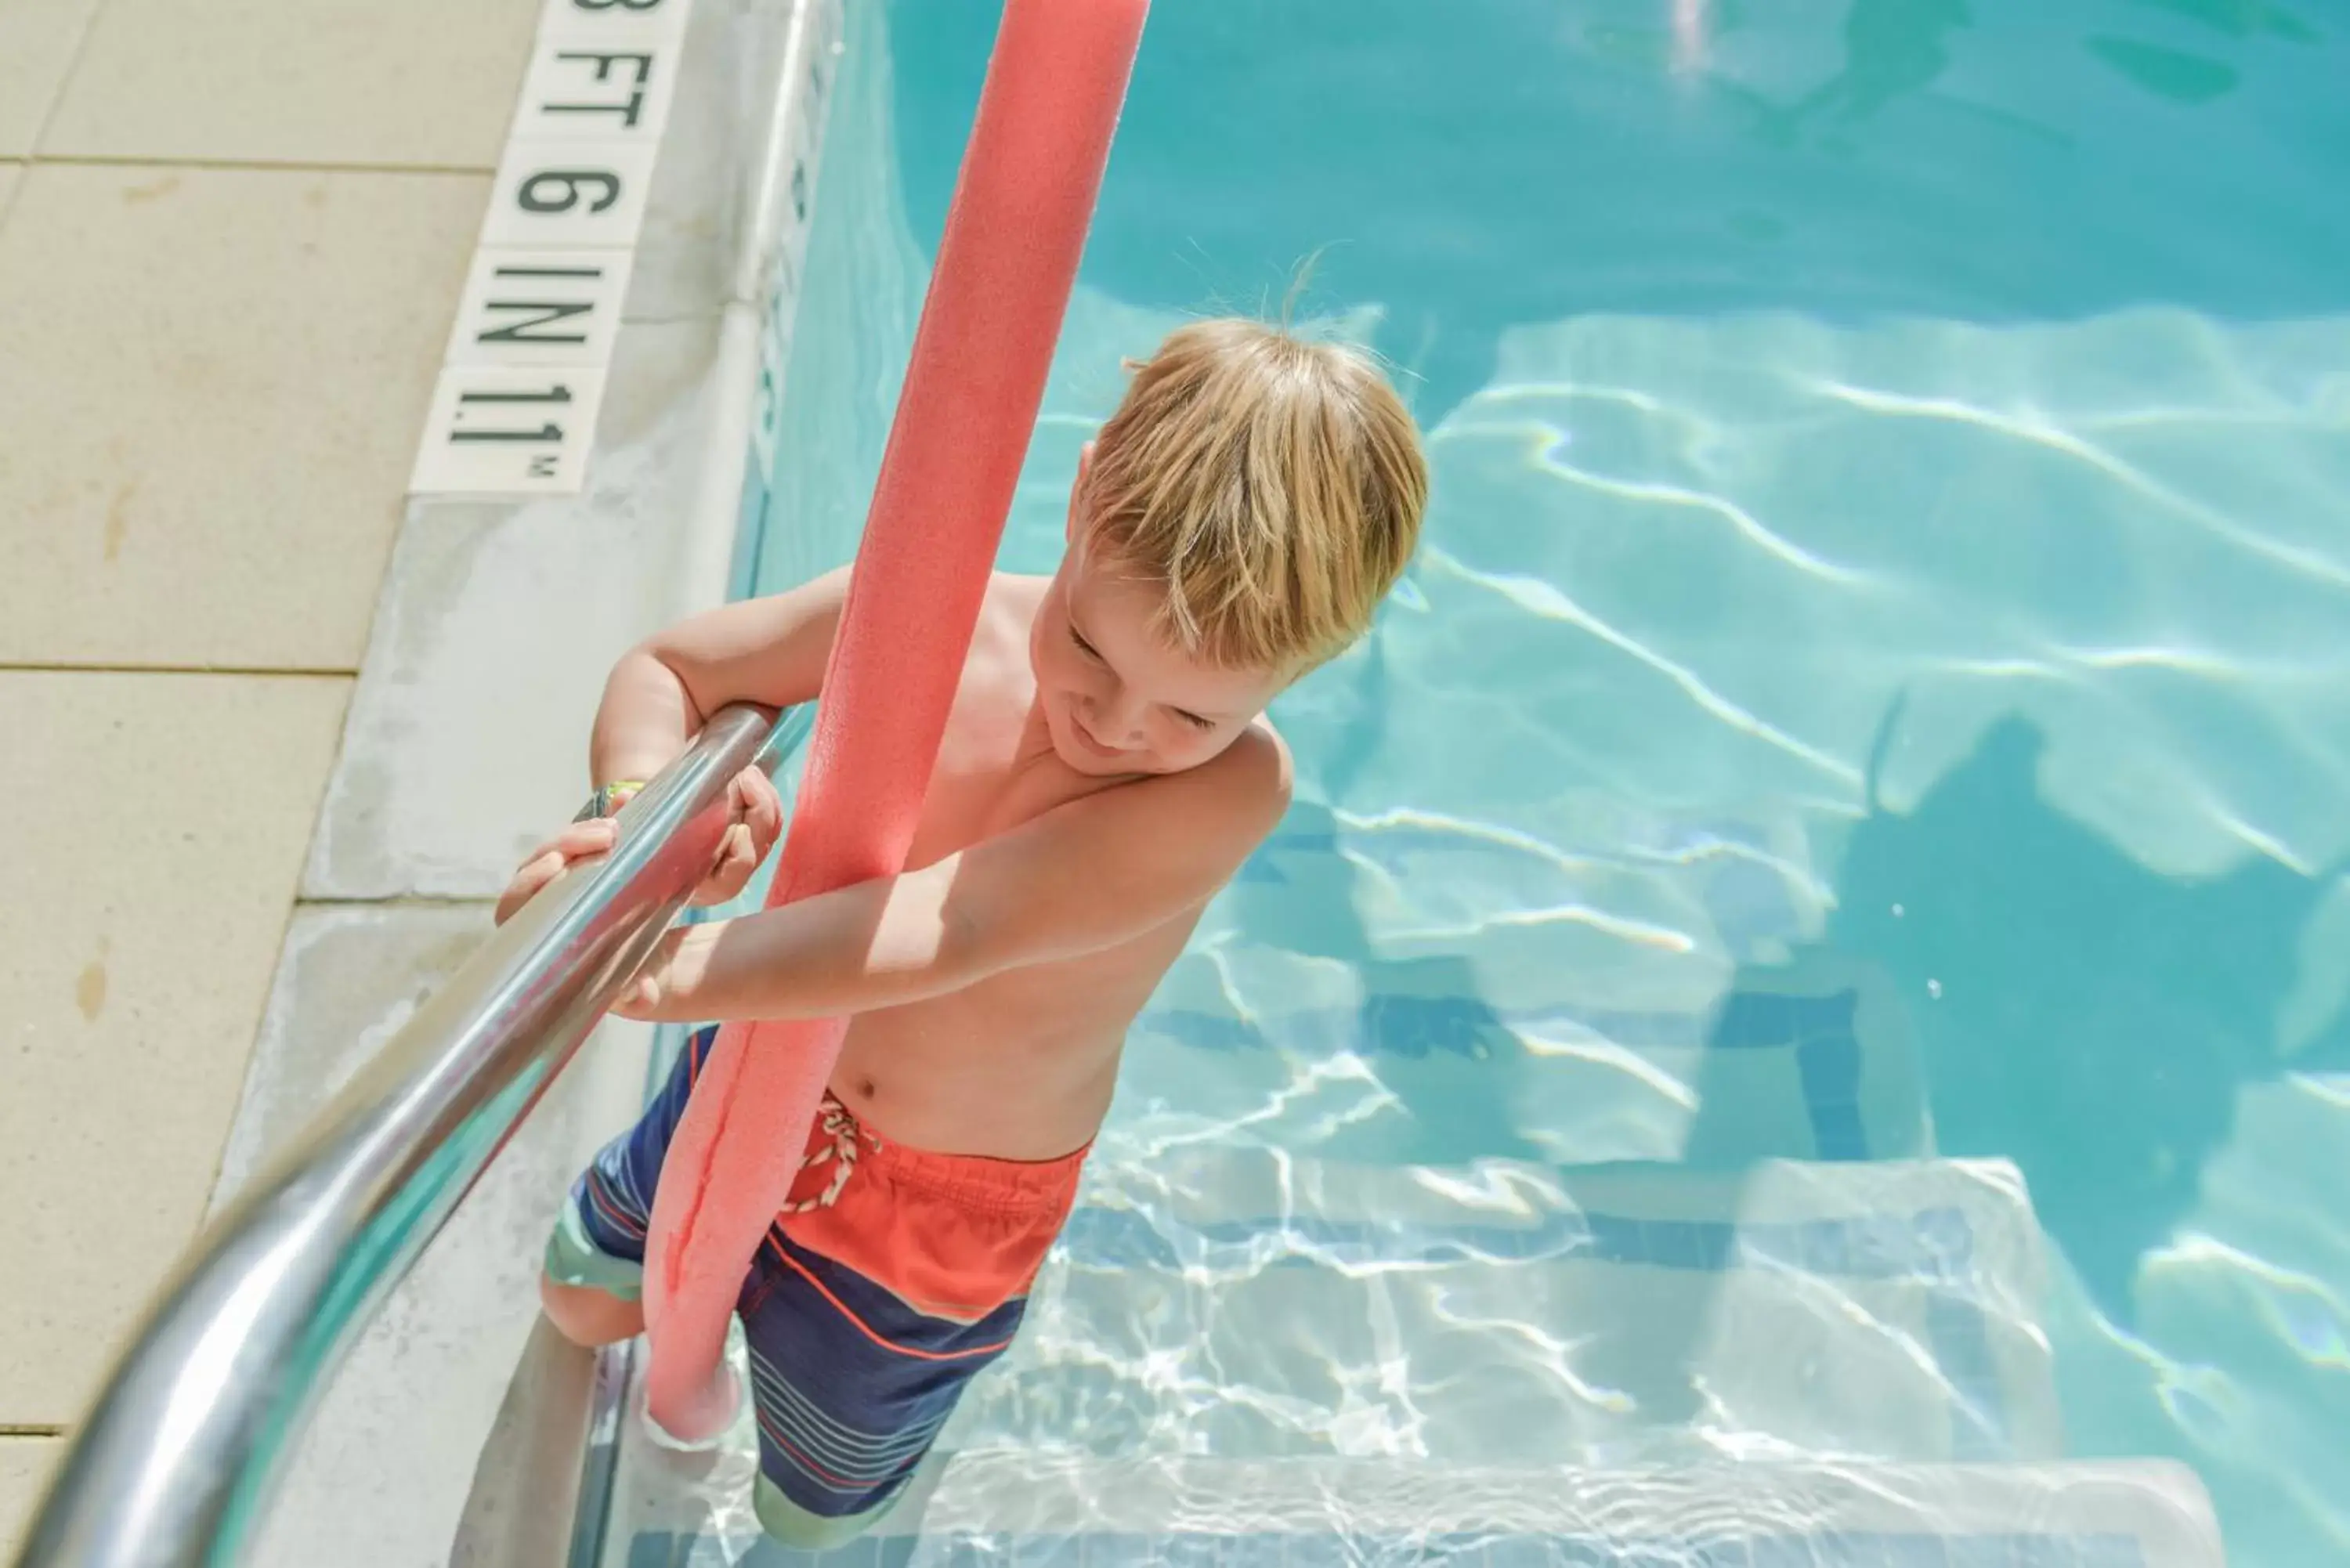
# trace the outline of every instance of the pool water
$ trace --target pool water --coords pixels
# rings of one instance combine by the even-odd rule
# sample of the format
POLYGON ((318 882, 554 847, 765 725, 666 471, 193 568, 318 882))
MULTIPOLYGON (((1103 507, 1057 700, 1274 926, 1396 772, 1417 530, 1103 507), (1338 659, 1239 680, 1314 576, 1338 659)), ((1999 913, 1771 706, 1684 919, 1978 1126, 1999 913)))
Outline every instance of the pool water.
MULTIPOLYGON (((1120 392, 1119 361, 1196 314, 1272 310, 1371 345, 1396 368, 1427 433, 1435 483, 1423 551, 1367 645, 1301 684, 1274 711, 1299 757, 1298 805, 1223 898, 1139 1025, 1088 1201, 1022 1355, 973 1398, 963 1438, 1080 1453, 1676 1462, 1693 1457, 2174 1457, 2200 1474, 2238 1565, 2299 1568, 2350 1551, 2350 10, 2313 0, 1878 0, 1773 5, 1722 0, 1159 0, 1003 556, 1009 569, 1050 570, 1078 449, 1120 392), (1634 1256, 1723 1294, 1700 1310, 1596 1267, 1634 1256), (1527 1298, 1509 1266, 1555 1253, 1589 1266, 1527 1298), (1950 1215, 1984 1285, 1953 1306, 1950 1215), (1887 1355, 1823 1337, 1831 1320, 1877 1324, 1887 1355)), ((870 488, 997 11, 974 0, 850 0, 774 470, 747 587, 777 588, 848 557, 870 488)))

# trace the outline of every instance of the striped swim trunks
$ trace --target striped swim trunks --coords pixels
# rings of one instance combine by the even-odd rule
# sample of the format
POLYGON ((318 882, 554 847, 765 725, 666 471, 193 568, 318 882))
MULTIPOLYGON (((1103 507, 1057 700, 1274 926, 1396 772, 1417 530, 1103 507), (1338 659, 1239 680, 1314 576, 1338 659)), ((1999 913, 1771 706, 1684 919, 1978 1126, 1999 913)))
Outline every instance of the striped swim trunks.
MULTIPOLYGON (((755 1505, 764 1530, 789 1546, 824 1548, 852 1538, 887 1513, 915 1472, 972 1376, 1006 1351, 1024 1314, 1027 1292, 1073 1206, 1086 1150, 1049 1162, 1027 1163, 924 1152, 875 1138, 827 1095, 786 1208, 771 1227, 736 1303, 748 1347, 761 1450, 755 1505)), ((606 1146, 575 1185, 545 1254, 550 1279, 636 1299, 649 1217, 661 1162, 715 1034, 705 1029, 684 1044, 660 1093, 635 1127, 606 1146)))

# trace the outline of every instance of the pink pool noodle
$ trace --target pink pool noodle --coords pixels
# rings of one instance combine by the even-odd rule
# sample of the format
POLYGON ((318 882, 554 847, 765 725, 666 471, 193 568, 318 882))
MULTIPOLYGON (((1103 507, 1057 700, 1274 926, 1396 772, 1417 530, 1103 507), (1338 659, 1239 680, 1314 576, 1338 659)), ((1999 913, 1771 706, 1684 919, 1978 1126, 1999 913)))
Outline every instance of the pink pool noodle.
MULTIPOLYGON (((769 898, 773 905, 902 870, 1042 397, 1148 7, 1148 0, 1007 0, 824 682, 806 774, 769 898)), ((744 1275, 787 1194, 844 1035, 845 1020, 725 1024, 668 1150, 651 1215, 643 1298, 650 1341, 649 1412, 673 1434, 700 1438, 712 1413, 702 1408, 744 1275)))

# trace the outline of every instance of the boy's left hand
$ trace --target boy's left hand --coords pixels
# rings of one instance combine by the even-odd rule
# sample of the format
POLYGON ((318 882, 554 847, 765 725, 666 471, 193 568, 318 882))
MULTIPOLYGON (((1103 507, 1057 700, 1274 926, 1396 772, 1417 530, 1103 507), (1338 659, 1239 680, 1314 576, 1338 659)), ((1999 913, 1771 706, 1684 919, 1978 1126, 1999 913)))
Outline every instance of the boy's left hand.
POLYGON ((768 775, 755 765, 743 770, 730 784, 727 805, 732 818, 712 871, 691 897, 695 906, 725 903, 739 895, 782 834, 785 816, 780 797, 768 775))
MULTIPOLYGON (((781 835, 785 812, 773 782, 756 766, 745 769, 730 783, 726 805, 730 820, 716 854, 711 872, 696 888, 690 900, 696 905, 720 904, 737 897, 781 835)), ((612 818, 593 818, 571 825, 527 856, 496 905, 494 920, 500 925, 565 871, 578 864, 600 858, 617 844, 618 827, 612 818)))
POLYGON ((721 921, 671 929, 666 935, 608 1011, 619 1017, 646 1022, 662 1022, 688 1020, 692 989, 707 965, 710 948, 728 922, 721 921))

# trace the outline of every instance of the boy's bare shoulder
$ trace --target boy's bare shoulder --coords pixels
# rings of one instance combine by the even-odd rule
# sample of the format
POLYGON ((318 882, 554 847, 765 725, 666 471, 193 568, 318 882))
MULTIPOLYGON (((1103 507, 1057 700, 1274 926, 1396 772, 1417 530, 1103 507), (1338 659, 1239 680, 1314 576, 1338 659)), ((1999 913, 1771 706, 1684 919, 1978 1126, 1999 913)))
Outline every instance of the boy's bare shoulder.
POLYGON ((1267 718, 1260 717, 1249 725, 1228 750, 1214 760, 1220 763, 1230 760, 1238 775, 1259 788, 1277 789, 1285 804, 1294 782, 1294 763, 1287 743, 1267 718))
POLYGON ((1269 835, 1289 806, 1294 786, 1294 768, 1289 748, 1270 722, 1261 718, 1244 730, 1223 752, 1196 768, 1142 781, 1154 786, 1170 816, 1183 821, 1187 834, 1244 854, 1269 835))
POLYGON ((997 571, 991 573, 983 605, 983 616, 1005 616, 1019 620, 1024 626, 1033 620, 1051 583, 1051 578, 997 571))
POLYGON ((1046 582, 994 571, 988 580, 973 630, 972 657, 1017 647, 1024 650, 1039 607, 1046 582))

